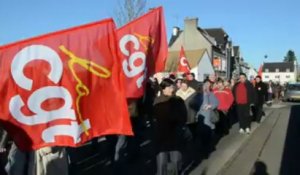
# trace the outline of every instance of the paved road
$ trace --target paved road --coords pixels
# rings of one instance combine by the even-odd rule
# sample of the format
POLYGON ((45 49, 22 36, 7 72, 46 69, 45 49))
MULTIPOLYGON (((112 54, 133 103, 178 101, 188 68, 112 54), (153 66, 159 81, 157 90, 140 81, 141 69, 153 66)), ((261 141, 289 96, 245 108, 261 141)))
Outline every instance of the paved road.
POLYGON ((273 113, 259 126, 242 147, 238 153, 220 174, 225 175, 232 175, 236 174, 243 175, 255 174, 260 175, 264 175, 268 174, 273 175, 300 175, 300 117, 300 103, 284 103, 277 106, 273 113))

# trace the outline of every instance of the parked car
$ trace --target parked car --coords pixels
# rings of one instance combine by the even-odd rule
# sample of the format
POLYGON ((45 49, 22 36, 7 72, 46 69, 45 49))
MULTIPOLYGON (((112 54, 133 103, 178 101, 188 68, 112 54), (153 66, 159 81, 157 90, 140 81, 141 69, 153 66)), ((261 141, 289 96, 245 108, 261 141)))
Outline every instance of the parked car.
POLYGON ((284 93, 284 97, 283 100, 285 101, 289 101, 300 100, 300 83, 294 83, 292 84, 288 84, 284 93))

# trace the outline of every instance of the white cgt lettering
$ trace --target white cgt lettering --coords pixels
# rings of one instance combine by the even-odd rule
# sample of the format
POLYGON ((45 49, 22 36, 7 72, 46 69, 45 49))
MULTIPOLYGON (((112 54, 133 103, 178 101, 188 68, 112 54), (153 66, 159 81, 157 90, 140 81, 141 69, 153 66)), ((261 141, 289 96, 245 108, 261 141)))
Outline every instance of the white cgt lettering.
MULTIPOLYGON (((47 86, 36 90, 30 95, 27 104, 29 109, 36 114, 29 116, 24 115, 21 110, 25 104, 20 95, 16 95, 10 99, 9 108, 11 115, 20 123, 31 126, 40 124, 44 124, 52 121, 61 119, 76 120, 75 112, 72 108, 73 100, 71 95, 67 89, 61 86, 47 86), (64 99, 64 105, 58 109, 48 111, 41 108, 42 103, 47 100, 54 98, 64 99)), ((33 45, 26 47, 16 54, 12 61, 11 68, 11 73, 14 80, 18 86, 31 92, 33 81, 25 76, 23 72, 27 63, 34 60, 42 60, 46 61, 50 64, 51 70, 48 77, 51 81, 57 84, 61 79, 63 71, 63 65, 59 56, 54 50, 49 47, 41 45, 33 45)), ((80 136, 82 132, 82 128, 78 125, 76 121, 72 121, 70 125, 57 125, 46 128, 43 132, 42 135, 43 140, 47 143, 51 143, 55 141, 55 136, 71 136, 77 144, 80 140, 80 136)), ((88 130, 91 126, 88 119, 84 121, 88 130)))
POLYGON ((26 64, 34 60, 42 60, 46 61, 50 64, 51 68, 51 70, 48 76, 48 77, 52 82, 57 83, 58 83, 61 78, 63 71, 63 66, 60 58, 58 54, 52 49, 46 46, 40 45, 32 45, 27 47, 26 47, 17 53, 13 59, 11 66, 11 73, 14 80, 18 86, 22 88, 27 90, 31 90, 33 81, 25 76, 23 72, 24 68, 26 64))
POLYGON ((130 53, 126 48, 126 45, 130 42, 134 43, 133 44, 133 48, 137 51, 140 47, 139 41, 136 36, 128 34, 126 35, 124 35, 121 39, 119 45, 121 51, 125 56, 129 57, 127 61, 127 59, 124 59, 124 61, 122 63, 123 70, 126 76, 130 78, 134 77, 143 72, 144 72, 144 74, 140 76, 136 82, 138 88, 142 87, 142 84, 145 78, 145 75, 146 57, 145 53, 138 51, 131 54, 130 53), (139 59, 143 62, 138 66, 137 67, 134 63, 139 59))
POLYGON ((47 86, 34 91, 31 95, 28 100, 28 108, 37 115, 27 116, 22 113, 21 108, 25 105, 19 94, 15 96, 10 100, 9 106, 11 113, 14 118, 21 123, 28 125, 34 125, 46 123, 56 120, 61 119, 66 119, 75 120, 76 118, 74 110, 71 109, 72 105, 72 99, 71 95, 68 90, 63 87, 53 86, 47 86), (47 111, 41 108, 41 104, 48 99, 52 98, 59 98, 64 99, 64 106, 58 109, 50 111, 47 111))
MULTIPOLYGON (((50 143, 56 142, 55 141, 55 136, 66 135, 66 136, 70 136, 72 137, 75 144, 79 143, 81 140, 79 136, 84 132, 81 126, 77 124, 78 123, 73 121, 72 120, 71 125, 59 125, 53 126, 44 130, 42 134, 42 138, 45 142, 50 143)), ((87 128, 91 128, 89 121, 90 120, 86 120, 85 119, 84 124, 87 128)))

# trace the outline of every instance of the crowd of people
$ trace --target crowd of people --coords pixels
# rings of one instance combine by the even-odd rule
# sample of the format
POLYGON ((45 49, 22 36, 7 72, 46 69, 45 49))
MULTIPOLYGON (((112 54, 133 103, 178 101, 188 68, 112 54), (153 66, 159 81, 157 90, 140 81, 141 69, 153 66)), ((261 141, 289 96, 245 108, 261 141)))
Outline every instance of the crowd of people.
MULTIPOLYGON (((159 79, 152 76, 147 83, 144 97, 137 99, 128 99, 128 106, 134 133, 134 137, 124 136, 112 136, 114 150, 112 153, 112 161, 118 163, 122 158, 122 153, 126 152, 127 156, 133 158, 139 155, 139 141, 141 126, 146 121, 151 123, 153 140, 156 158, 156 175, 164 175, 169 173, 178 174, 182 171, 187 160, 193 160, 196 164, 199 159, 207 158, 220 138, 229 134, 231 126, 238 120, 240 134, 251 134, 251 122, 255 122, 260 123, 261 119, 264 114, 263 105, 274 97, 279 100, 279 94, 278 89, 271 83, 268 84, 263 82, 260 76, 256 77, 254 82, 250 82, 245 74, 241 73, 238 79, 225 80, 214 75, 210 75, 202 82, 197 82, 193 73, 187 73, 179 76, 172 74, 167 77, 159 79)), ((3 158, 4 152, 8 153, 7 140, 6 136, 1 139, 0 151, 2 167, 6 166, 6 170, 1 170, 11 175, 28 173, 28 154, 23 154, 13 145, 9 153, 8 158, 3 158), (16 161, 19 162, 17 166, 13 166, 16 161)), ((44 167, 42 174, 61 174, 60 171, 67 175, 68 163, 68 153, 62 148, 44 148, 40 153, 34 152, 35 155, 46 155, 53 153, 55 156, 43 163, 34 166, 35 168, 44 167), (47 166, 47 161, 54 165, 56 161, 59 166, 47 166), (54 171, 47 170, 47 167, 52 170, 54 171)))
POLYGON ((201 83, 196 81, 192 73, 183 76, 183 78, 177 78, 172 75, 168 78, 163 79, 159 85, 160 91, 154 101, 153 115, 155 122, 157 144, 157 174, 160 175, 166 174, 169 165, 175 169, 174 171, 179 172, 181 168, 181 160, 180 150, 185 149, 181 147, 188 138, 192 138, 195 142, 199 152, 202 152, 206 158, 212 150, 215 142, 223 136, 228 134, 235 117, 237 117, 239 124, 241 134, 251 134, 251 122, 255 121, 259 124, 263 115, 264 115, 263 106, 268 99, 268 85, 262 82, 261 76, 257 76, 253 83, 248 80, 246 75, 242 73, 237 81, 233 79, 229 81, 218 78, 214 75, 211 75, 201 83), (191 131, 193 124, 197 130, 191 131))

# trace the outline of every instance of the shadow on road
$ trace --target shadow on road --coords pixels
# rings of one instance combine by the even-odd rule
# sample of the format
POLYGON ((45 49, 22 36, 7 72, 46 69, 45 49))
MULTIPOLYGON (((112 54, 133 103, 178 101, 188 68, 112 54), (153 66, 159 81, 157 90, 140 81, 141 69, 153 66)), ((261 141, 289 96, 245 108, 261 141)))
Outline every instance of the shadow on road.
POLYGON ((269 173, 267 171, 267 166, 264 162, 260 161, 256 161, 254 165, 254 172, 250 174, 253 175, 269 175, 269 173))
POLYGON ((284 150, 281 162, 280 175, 299 175, 300 173, 300 163, 299 165, 300 159, 300 115, 299 117, 300 111, 300 105, 298 105, 292 107, 289 121, 288 125, 286 138, 285 143, 284 150))

